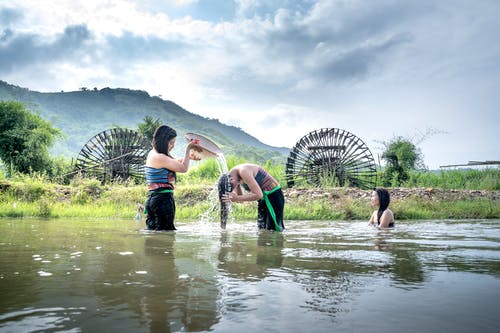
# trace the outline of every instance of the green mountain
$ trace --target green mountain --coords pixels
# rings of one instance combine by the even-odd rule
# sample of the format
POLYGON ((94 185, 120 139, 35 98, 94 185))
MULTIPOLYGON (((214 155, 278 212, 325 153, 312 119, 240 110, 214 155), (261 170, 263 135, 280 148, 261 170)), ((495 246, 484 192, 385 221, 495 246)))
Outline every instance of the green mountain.
MULTIPOLYGON (((57 141, 51 150, 52 154, 71 158, 75 158, 86 143, 98 133, 113 127, 122 127, 136 130, 138 124, 143 122, 145 116, 150 116, 176 129, 179 137, 178 143, 184 143, 180 140, 186 132, 198 133, 209 138, 219 145, 226 155, 238 155, 250 160, 261 161, 272 159, 283 161, 289 153, 289 148, 281 147, 275 147, 264 144, 254 137, 246 133, 240 128, 223 124, 216 119, 207 118, 191 113, 174 103, 155 96, 150 96, 147 92, 122 88, 108 88, 67 92, 59 92, 43 93, 12 85, 0 80, 0 100, 14 100, 23 103, 27 109, 38 114, 57 128, 61 129, 64 136, 57 141)), ((179 156, 183 151, 184 144, 177 144, 174 156, 179 156)))

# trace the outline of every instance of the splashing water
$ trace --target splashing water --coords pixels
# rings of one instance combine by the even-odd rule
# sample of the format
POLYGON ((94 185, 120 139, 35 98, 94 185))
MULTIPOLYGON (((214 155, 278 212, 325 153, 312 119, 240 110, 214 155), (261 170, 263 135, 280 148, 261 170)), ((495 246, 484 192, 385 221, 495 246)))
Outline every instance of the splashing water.
POLYGON ((227 173, 228 171, 227 163, 225 157, 223 153, 219 153, 218 155, 217 153, 216 161, 219 169, 219 173, 222 174, 227 173))
POLYGON ((227 162, 223 153, 219 153, 216 157, 216 160, 219 172, 219 176, 217 180, 209 194, 208 199, 210 205, 206 212, 202 213, 200 216, 200 222, 214 222, 220 219, 222 228, 225 228, 226 221, 234 222, 234 218, 232 215, 232 208, 231 204, 221 202, 219 196, 219 188, 218 184, 220 176, 228 172, 227 162))

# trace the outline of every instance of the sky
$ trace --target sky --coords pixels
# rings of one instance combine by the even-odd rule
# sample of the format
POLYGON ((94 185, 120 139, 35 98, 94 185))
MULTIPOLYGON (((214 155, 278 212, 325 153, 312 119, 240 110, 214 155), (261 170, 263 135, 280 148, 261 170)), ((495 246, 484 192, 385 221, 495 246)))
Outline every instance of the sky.
POLYGON ((40 92, 76 91, 83 87, 138 89, 174 102, 189 111, 240 128, 268 145, 292 147, 309 132, 323 128, 341 128, 361 138, 378 161, 385 143, 398 136, 412 140, 420 148, 427 168, 436 169, 443 165, 466 163, 470 161, 500 160, 500 111, 498 105, 500 86, 500 1, 493 0, 224 0, 0 0, 0 80, 40 92))

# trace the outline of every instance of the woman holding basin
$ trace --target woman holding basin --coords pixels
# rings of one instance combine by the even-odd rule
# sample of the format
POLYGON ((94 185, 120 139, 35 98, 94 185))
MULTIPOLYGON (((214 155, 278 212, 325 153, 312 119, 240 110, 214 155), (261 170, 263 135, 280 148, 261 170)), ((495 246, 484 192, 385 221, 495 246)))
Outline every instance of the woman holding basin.
POLYGON ((196 152, 200 149, 196 142, 190 141, 186 148, 184 158, 176 159, 171 156, 171 152, 175 145, 177 134, 175 130, 165 125, 161 125, 155 131, 152 142, 152 148, 147 156, 145 168, 145 174, 148 187, 148 194, 145 206, 145 212, 147 213, 146 224, 148 229, 153 230, 176 230, 174 225, 175 211, 175 202, 173 194, 176 180, 176 173, 183 173, 189 170, 190 159, 197 160, 196 152))

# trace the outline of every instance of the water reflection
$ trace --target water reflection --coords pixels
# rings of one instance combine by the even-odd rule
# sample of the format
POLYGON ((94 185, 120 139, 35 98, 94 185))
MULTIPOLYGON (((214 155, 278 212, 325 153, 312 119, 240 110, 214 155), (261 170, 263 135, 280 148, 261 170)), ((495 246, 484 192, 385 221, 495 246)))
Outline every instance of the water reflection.
POLYGON ((267 270, 270 268, 281 268, 283 261, 283 257, 282 250, 284 246, 284 238, 283 234, 279 232, 262 230, 258 234, 257 245, 256 264, 261 267, 267 270))
POLYGON ((180 292, 179 274, 175 264, 174 249, 175 235, 174 231, 158 235, 146 236, 144 245, 145 261, 145 268, 148 269, 148 288, 145 288, 143 295, 139 298, 143 316, 147 321, 151 332, 158 332, 163 331, 168 332, 175 331, 186 324, 178 314, 186 311, 179 307, 183 305, 182 303, 176 304, 170 301, 175 299, 174 292, 180 292))
MULTIPOLYGON (((352 295, 360 291, 363 283, 357 276, 376 270, 377 266, 372 264, 364 265, 345 256, 345 251, 332 252, 332 247, 334 235, 324 234, 317 238, 318 242, 311 240, 304 241, 304 234, 300 233, 298 239, 294 233, 279 233, 265 230, 257 231, 257 238, 248 235, 232 234, 222 232, 220 237, 219 270, 226 276, 233 278, 228 282, 226 293, 238 301, 226 301, 226 307, 231 311, 258 311, 258 307, 252 304, 264 304, 276 302, 274 298, 265 294, 258 294, 242 293, 242 284, 234 281, 245 281, 255 289, 270 288, 269 281, 279 281, 287 286, 288 292, 296 303, 300 303, 302 308, 308 311, 333 315, 344 310, 343 306, 352 295), (263 287, 254 287, 255 283, 263 287)), ((284 307, 282 299, 277 304, 284 307)))
POLYGON ((112 253, 106 256, 102 264, 100 283, 96 285, 95 292, 101 300, 101 314, 109 315, 125 307, 136 314, 135 318, 152 332, 202 331, 210 328, 217 320, 216 302, 217 294, 216 282, 212 276, 207 276, 206 271, 195 269, 201 263, 184 258, 184 249, 176 249, 176 232, 156 232, 143 235, 143 252, 128 252, 112 253))
POLYGON ((251 281, 257 281, 269 275, 269 269, 281 267, 283 260, 282 250, 284 242, 284 238, 283 234, 271 231, 263 230, 259 230, 256 242, 248 242, 247 236, 243 235, 234 237, 230 239, 227 232, 222 231, 220 238, 220 248, 218 256, 218 268, 229 276, 251 281))
POLYGON ((374 247, 376 250, 389 253, 392 259, 383 266, 378 269, 384 270, 392 274, 392 278, 399 284, 405 287, 418 284, 423 282, 425 278, 425 274, 421 263, 417 255, 418 250, 415 246, 411 246, 407 243, 399 243, 395 241, 391 230, 380 230, 373 239, 374 247))
POLYGON ((375 323, 386 330, 400 331, 424 323, 430 312, 463 318, 474 314, 475 323, 439 322, 440 331, 497 331, 496 309, 500 295, 500 228, 498 222, 476 221, 473 228, 470 221, 443 221, 402 223, 392 230, 378 230, 365 227, 367 223, 328 221, 303 222, 287 221, 287 229, 282 233, 264 230, 256 231, 254 222, 228 224, 227 230, 221 230, 218 223, 180 222, 176 232, 148 232, 132 221, 35 221, 0 222, 0 331, 88 331, 153 332, 208 331, 227 332, 236 330, 271 331, 331 331, 332 327, 342 327, 350 331, 371 331, 374 326, 361 323, 375 323), (386 313, 397 313, 401 323, 386 324, 382 319, 386 313), (463 304, 477 304, 471 309, 463 304))

